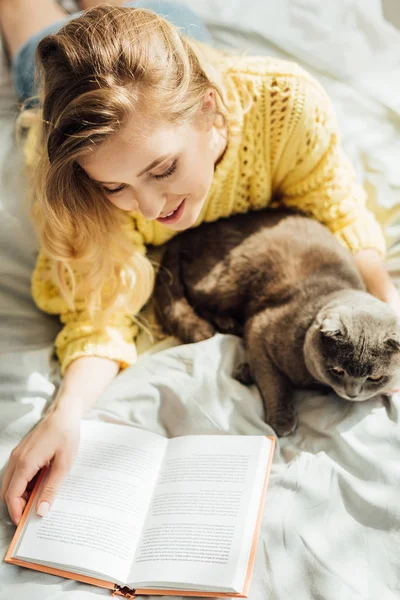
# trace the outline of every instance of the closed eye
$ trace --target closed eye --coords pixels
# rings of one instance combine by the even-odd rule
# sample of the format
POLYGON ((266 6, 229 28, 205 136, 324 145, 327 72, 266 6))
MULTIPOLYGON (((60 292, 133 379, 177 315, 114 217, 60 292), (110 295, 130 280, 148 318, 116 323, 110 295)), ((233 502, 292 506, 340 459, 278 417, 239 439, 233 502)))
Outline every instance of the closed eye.
MULTIPOLYGON (((163 173, 158 175, 152 175, 153 178, 159 180, 166 178, 170 176, 176 171, 178 163, 178 159, 175 159, 171 166, 163 173)), ((107 194, 115 194, 121 191, 126 188, 126 184, 121 184, 120 186, 114 189, 110 189, 104 186, 102 186, 102 190, 107 194)))
POLYGON ((118 188, 112 189, 107 188, 103 186, 102 187, 103 191, 107 194, 115 194, 123 190, 126 186, 125 184, 121 184, 118 188))
POLYGON ((345 374, 345 370, 339 367, 334 367, 330 369, 331 372, 338 376, 343 376, 345 374))
POLYGON ((374 383, 378 383, 383 381, 385 378, 385 376, 372 376, 368 377, 368 380, 374 383))
POLYGON ((163 174, 157 175, 152 175, 152 177, 158 180, 166 178, 170 176, 175 172, 177 168, 178 161, 179 160, 175 159, 172 164, 163 174))

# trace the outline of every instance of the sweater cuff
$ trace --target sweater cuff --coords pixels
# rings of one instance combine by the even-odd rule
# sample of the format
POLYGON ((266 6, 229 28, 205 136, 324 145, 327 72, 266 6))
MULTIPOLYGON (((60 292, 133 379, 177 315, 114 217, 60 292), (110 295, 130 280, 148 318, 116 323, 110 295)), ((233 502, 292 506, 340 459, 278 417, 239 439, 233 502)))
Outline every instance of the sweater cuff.
POLYGON ((386 244, 382 229, 379 224, 371 214, 371 218, 366 219, 361 222, 355 222, 340 229, 333 232, 335 236, 344 246, 348 248, 354 253, 364 249, 375 249, 384 259, 386 252, 386 244))
POLYGON ((78 339, 71 342, 61 349, 56 348, 57 353, 61 366, 61 375, 63 376, 68 365, 73 361, 79 358, 87 356, 95 356, 108 359, 113 360, 119 363, 121 369, 124 369, 136 362, 137 356, 136 348, 135 344, 121 341, 117 343, 103 342, 103 344, 89 338, 86 340, 78 339))

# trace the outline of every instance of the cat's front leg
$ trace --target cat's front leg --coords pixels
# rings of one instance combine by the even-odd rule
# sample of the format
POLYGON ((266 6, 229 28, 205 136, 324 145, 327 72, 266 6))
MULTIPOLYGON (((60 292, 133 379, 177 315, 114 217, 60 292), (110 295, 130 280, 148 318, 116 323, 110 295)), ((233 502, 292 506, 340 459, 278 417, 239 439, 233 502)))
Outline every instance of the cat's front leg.
POLYGON ((245 326, 245 341, 247 346, 249 367, 262 396, 266 410, 266 420, 280 437, 289 435, 297 428, 297 415, 294 404, 293 391, 290 381, 275 365, 268 354, 265 341, 267 330, 262 314, 254 316, 245 326))

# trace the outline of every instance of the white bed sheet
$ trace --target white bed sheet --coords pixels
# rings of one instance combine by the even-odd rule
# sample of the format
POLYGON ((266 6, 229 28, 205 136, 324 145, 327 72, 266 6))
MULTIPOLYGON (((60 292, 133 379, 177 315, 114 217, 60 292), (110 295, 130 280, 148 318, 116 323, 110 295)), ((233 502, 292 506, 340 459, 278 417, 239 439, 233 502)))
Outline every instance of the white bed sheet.
MULTIPOLYGON (((393 600, 400 597, 400 511, 398 497, 400 481, 400 397, 388 403, 381 398, 353 405, 332 395, 304 392, 298 394, 300 425, 293 436, 279 441, 274 461, 250 594, 251 600, 364 600, 371 599, 393 600)), ((370 200, 384 225, 390 247, 388 264, 396 278, 399 268, 400 226, 398 216, 400 201, 400 33, 382 19, 379 0, 344 0, 328 3, 315 0, 258 0, 248 3, 243 0, 185 0, 207 20, 217 45, 234 46, 257 54, 272 54, 299 61, 323 83, 334 101, 342 130, 343 142, 369 192, 370 200)), ((34 265, 36 245, 23 202, 25 184, 20 153, 12 139, 15 102, 5 65, 0 66, 0 469, 4 466, 13 447, 39 419, 58 382, 58 368, 52 357, 52 341, 58 328, 57 321, 37 311, 30 297, 30 274, 34 265)), ((141 357, 136 365, 117 378, 90 418, 120 420, 169 435, 226 431, 243 434, 274 432, 262 420, 262 405, 256 389, 242 386, 231 378, 232 368, 244 353, 241 342, 236 337, 219 335, 204 343, 177 347, 174 338, 141 357)), ((32 600, 55 600, 62 595, 75 600, 108 595, 105 591, 1 563, 0 568, 0 600, 22 597, 32 600)), ((0 552, 4 553, 14 532, 3 503, 0 507, 0 552)))

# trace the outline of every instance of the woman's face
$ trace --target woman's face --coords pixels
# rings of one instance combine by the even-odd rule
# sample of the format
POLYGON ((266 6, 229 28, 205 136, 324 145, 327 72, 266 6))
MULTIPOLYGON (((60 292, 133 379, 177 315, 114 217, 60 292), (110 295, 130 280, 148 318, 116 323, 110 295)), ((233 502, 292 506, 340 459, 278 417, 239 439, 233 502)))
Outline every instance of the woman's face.
POLYGON ((140 211, 147 220, 157 220, 173 230, 180 231, 190 227, 195 223, 207 196, 212 181, 215 163, 225 150, 226 141, 213 125, 213 120, 202 115, 196 122, 179 125, 169 124, 156 118, 147 116, 143 110, 140 119, 136 113, 121 130, 98 146, 79 162, 90 178, 99 183, 110 201, 119 208, 126 211, 140 211))

